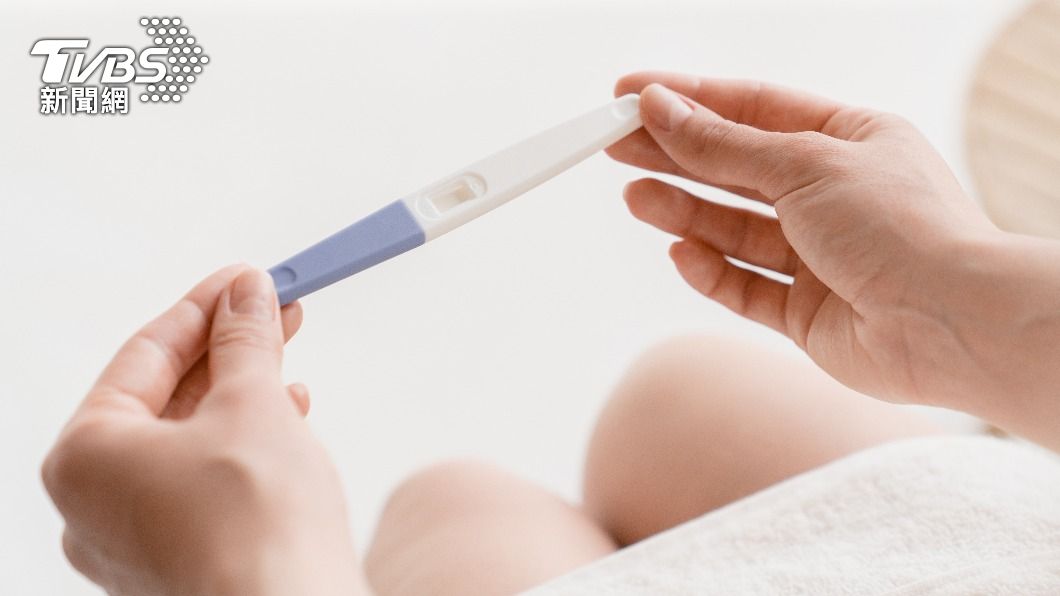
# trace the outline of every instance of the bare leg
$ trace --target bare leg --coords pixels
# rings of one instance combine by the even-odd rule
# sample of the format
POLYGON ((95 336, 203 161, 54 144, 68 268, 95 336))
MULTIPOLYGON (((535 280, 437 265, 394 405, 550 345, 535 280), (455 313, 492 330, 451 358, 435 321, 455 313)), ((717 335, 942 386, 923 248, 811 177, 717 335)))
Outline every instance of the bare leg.
POLYGON ((368 579, 380 596, 408 594, 506 594, 521 591, 613 552, 617 544, 629 544, 843 455, 894 439, 939 432, 935 426, 909 410, 867 398, 840 385, 808 363, 775 354, 754 345, 728 339, 686 338, 669 341, 648 352, 633 366, 604 409, 592 439, 586 464, 585 502, 592 517, 538 487, 487 465, 466 462, 438 465, 411 477, 397 489, 386 507, 365 562, 368 579))
POLYGON ((369 581, 379 595, 475 595, 509 594, 524 590, 615 551, 614 542, 584 513, 542 489, 489 465, 465 462, 436 465, 407 479, 392 495, 384 511, 364 564, 369 581))
POLYGON ((940 432, 933 424, 908 409, 868 398, 842 386, 807 362, 785 357, 739 341, 698 337, 672 340, 648 352, 632 367, 601 415, 588 452, 585 475, 585 500, 587 509, 620 545, 630 544, 799 473, 858 450, 899 438, 940 432))

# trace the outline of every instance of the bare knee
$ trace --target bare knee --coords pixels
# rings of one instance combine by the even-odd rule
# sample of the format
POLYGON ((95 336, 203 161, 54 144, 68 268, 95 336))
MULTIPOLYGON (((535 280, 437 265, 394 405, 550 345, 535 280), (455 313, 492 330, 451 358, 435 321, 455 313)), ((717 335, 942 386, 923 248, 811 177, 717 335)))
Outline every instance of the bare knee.
POLYGON ((579 511, 555 495, 493 465, 472 461, 451 461, 433 465, 412 475, 395 489, 384 508, 373 542, 365 558, 365 573, 379 594, 464 594, 468 593, 497 594, 517 592, 609 552, 614 548, 608 536, 579 511))
MULTIPOLYGON (((768 360, 769 353, 756 345, 731 339, 699 335, 672 338, 654 345, 638 357, 613 391, 600 416, 590 445, 590 455, 602 448, 608 452, 612 447, 633 446, 628 438, 635 435, 651 439, 663 439, 657 433, 674 430, 674 425, 685 426, 693 422, 689 415, 694 414, 698 435, 710 431, 726 431, 734 421, 757 409, 747 401, 756 399, 761 392, 753 390, 755 378, 776 365, 768 360)), ((657 445, 654 440, 643 447, 657 445)), ((591 463, 606 464, 603 459, 591 463)))
POLYGON ((724 376, 734 360, 731 350, 718 359, 721 342, 704 337, 682 337, 665 341, 649 349, 634 362, 612 394, 600 415, 589 445, 584 474, 584 500, 589 513, 622 544, 629 544, 682 520, 669 518, 676 505, 671 499, 664 505, 658 501, 674 479, 686 473, 691 452, 684 450, 682 445, 699 440, 721 440, 716 430, 732 423, 732 413, 726 413, 720 393, 703 389, 702 378, 724 376))
POLYGON ((587 510, 622 544, 633 542, 721 506, 796 474, 851 452, 892 439, 926 433, 925 427, 897 406, 877 402, 839 385, 807 361, 772 352, 751 343, 702 336, 671 339, 649 350, 633 364, 602 411, 589 447, 583 483, 587 510))
POLYGON ((646 351, 631 367, 614 391, 601 414, 589 446, 584 477, 584 497, 588 511, 622 544, 634 542, 739 498, 789 475, 783 456, 769 455, 771 425, 790 423, 777 421, 776 402, 787 399, 786 384, 822 381, 823 375, 806 363, 763 348, 757 344, 725 337, 687 336, 667 340, 646 351))
POLYGON ((433 464, 414 473, 399 484, 389 496, 383 510, 371 548, 366 558, 366 566, 371 568, 378 559, 377 554, 409 539, 412 533, 419 535, 441 522, 478 510, 482 503, 494 498, 494 490, 505 475, 500 469, 487 463, 471 460, 451 460, 433 464))
POLYGON ((493 464, 470 459, 466 460, 449 460, 432 464, 412 474, 398 485, 388 498, 383 515, 417 513, 421 515, 437 512, 455 513, 464 508, 475 508, 478 502, 491 499, 492 493, 491 489, 509 475, 493 464))
POLYGON ((416 574, 425 573, 420 562, 438 545, 440 533, 463 517, 474 514, 491 499, 495 499, 494 490, 505 474, 497 468, 485 463, 468 460, 454 460, 434 464, 412 474, 395 488, 386 502, 370 546, 364 560, 365 571, 371 584, 382 593, 410 593, 415 591, 412 586, 422 581, 416 574))

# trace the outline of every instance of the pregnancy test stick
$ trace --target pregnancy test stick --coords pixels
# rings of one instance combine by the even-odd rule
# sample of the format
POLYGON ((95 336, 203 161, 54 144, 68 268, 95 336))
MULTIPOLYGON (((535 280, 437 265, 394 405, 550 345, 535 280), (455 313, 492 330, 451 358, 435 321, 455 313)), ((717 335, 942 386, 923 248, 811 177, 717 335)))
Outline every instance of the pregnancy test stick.
POLYGON ((270 269, 281 306, 432 240, 494 209, 564 171, 641 127, 639 115, 639 95, 629 94, 478 161, 406 197, 393 202, 270 269))

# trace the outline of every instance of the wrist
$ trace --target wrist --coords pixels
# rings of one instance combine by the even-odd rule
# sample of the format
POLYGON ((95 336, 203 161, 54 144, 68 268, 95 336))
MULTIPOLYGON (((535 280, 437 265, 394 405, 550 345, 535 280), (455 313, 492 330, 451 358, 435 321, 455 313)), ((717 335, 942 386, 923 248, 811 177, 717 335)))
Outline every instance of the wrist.
POLYGON ((969 359, 961 375, 962 383, 939 404, 970 412, 1011 430, 1041 439, 1040 432, 1028 426, 1028 412, 1060 417, 1060 333, 1060 241, 1013 234, 995 230, 983 233, 960 243, 951 262, 951 270, 940 275, 942 299, 938 301, 938 314, 948 322, 969 359))
POLYGON ((349 540, 338 544, 325 544, 316 537, 305 537, 310 540, 292 540, 274 541, 256 545, 245 543, 229 549, 216 558, 203 583, 204 589, 199 593, 223 596, 279 596, 293 594, 303 594, 317 596, 367 596, 371 593, 358 559, 349 540))

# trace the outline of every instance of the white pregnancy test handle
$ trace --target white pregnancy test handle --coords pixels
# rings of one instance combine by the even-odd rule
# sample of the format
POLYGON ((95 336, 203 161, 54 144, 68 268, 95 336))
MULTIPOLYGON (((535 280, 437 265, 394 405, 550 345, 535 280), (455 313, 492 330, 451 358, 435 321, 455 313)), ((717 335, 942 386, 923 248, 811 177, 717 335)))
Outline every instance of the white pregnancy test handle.
POLYGON ((607 147, 640 127, 638 95, 626 95, 603 106, 481 160, 415 193, 391 203, 271 268, 281 305, 285 304, 423 244, 499 206, 569 168, 594 153, 607 147))
POLYGON ((427 242, 499 206, 531 189, 626 136, 641 126, 638 94, 628 94, 587 113, 547 130, 474 163, 402 200, 424 231, 427 242))

